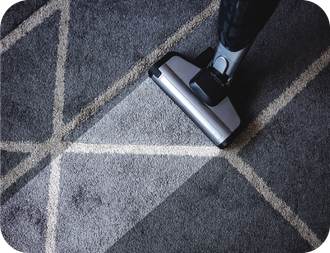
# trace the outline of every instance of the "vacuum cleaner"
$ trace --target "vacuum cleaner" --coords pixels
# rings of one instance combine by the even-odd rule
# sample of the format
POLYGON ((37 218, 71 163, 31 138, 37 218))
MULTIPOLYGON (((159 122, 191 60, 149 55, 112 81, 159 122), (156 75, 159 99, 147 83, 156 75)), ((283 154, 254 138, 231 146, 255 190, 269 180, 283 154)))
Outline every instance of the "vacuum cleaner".
POLYGON ((241 120, 228 95, 228 90, 235 75, 237 69, 260 31, 267 22, 275 10, 279 0, 222 0, 220 4, 218 20, 218 28, 219 43, 215 51, 210 47, 193 60, 188 59, 179 53, 175 52, 169 52, 154 64, 149 70, 149 75, 153 80, 191 119, 209 138, 215 145, 222 149, 232 142, 240 131, 241 120))

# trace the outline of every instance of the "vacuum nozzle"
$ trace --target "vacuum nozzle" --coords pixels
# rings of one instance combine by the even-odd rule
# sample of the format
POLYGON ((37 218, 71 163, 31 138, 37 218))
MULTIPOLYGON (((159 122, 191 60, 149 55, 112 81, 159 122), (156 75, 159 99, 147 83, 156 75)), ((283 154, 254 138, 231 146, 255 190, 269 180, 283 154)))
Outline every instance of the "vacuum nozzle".
POLYGON ((197 89, 205 84, 205 81, 218 82, 212 77, 212 73, 206 67, 201 69, 194 64, 187 60, 181 55, 172 51, 166 55, 152 66, 149 71, 149 75, 158 85, 196 124, 218 147, 223 148, 229 144, 235 136, 240 125, 240 119, 225 91, 226 88, 221 85, 214 90, 204 92, 200 88, 201 94, 205 100, 209 100, 209 105, 198 96, 196 95, 196 91, 193 91, 190 84, 194 87, 195 83, 197 89), (216 91, 221 91, 219 96, 216 91))

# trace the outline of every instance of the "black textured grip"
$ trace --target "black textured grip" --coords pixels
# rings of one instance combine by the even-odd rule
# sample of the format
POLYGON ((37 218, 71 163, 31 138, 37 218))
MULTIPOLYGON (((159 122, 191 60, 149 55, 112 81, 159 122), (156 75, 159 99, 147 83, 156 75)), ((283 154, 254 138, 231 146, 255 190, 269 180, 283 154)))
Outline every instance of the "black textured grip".
POLYGON ((218 23, 219 39, 224 46, 231 51, 239 51, 254 41, 257 35, 264 26, 273 13, 277 5, 280 0, 222 0, 220 5, 218 23))

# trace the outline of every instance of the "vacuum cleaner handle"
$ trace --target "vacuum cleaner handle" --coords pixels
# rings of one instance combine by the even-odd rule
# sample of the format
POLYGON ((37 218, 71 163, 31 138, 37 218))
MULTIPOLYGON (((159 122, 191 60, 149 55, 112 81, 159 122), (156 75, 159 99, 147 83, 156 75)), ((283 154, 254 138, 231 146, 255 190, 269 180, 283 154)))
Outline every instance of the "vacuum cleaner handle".
POLYGON ((226 87, 229 86, 236 70, 248 51, 251 45, 260 31, 264 26, 275 10, 280 0, 222 0, 220 5, 218 21, 219 44, 217 48, 213 59, 210 63, 207 68, 201 70, 190 82, 190 86, 194 93, 205 103, 210 106, 214 106, 220 103, 223 98, 227 96, 226 87))
POLYGON ((273 13, 280 0, 222 0, 220 5, 218 21, 218 29, 219 39, 222 45, 230 51, 235 52, 239 51, 251 44, 269 19, 273 13))
POLYGON ((232 77, 239 64, 245 56, 256 37, 274 12, 280 0, 222 0, 220 4, 218 23, 218 32, 220 41, 213 60, 210 65, 210 71, 214 73, 222 83, 229 85, 232 77))

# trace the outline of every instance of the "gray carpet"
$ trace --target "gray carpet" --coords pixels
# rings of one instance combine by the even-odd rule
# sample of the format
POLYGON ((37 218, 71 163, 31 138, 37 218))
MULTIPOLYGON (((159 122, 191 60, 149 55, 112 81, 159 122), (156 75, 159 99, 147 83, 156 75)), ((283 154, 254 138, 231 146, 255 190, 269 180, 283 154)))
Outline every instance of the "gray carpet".
POLYGON ((319 247, 327 238, 330 226, 330 36, 329 22, 324 12, 312 2, 293 0, 282 0, 274 14, 253 44, 234 81, 231 98, 243 121, 243 130, 233 144, 224 150, 219 150, 147 75, 148 68, 168 51, 177 51, 192 59, 209 46, 217 47, 216 29, 219 1, 150 1, 26 0, 10 8, 1 22, 1 232, 7 243, 20 252, 274 252, 308 252, 319 247))

